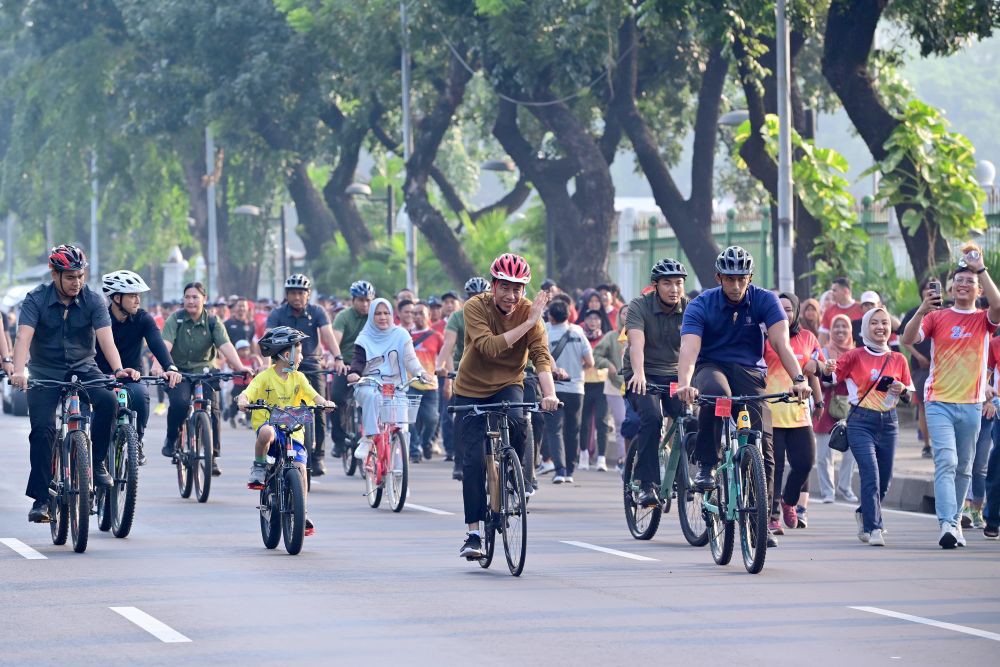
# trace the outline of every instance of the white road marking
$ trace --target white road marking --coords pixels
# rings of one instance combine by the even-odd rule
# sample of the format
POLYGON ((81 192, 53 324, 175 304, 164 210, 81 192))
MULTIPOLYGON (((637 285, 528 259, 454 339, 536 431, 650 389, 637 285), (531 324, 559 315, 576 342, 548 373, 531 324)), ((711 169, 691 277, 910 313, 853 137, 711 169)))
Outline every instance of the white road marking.
POLYGON ((0 543, 4 544, 26 559, 47 559, 47 557, 21 541, 15 538, 0 538, 0 543))
MULTIPOLYGON (((880 512, 907 515, 917 517, 936 519, 936 515, 919 512, 893 509, 883 507, 880 512)), ((855 503, 849 503, 837 501, 834 505, 845 507, 849 507, 856 510, 859 504, 855 503)))
POLYGON ((192 640, 155 618, 135 607, 108 607, 112 610, 154 636, 164 643, 182 643, 191 642, 192 640))
POLYGON ((640 561, 658 561, 658 559, 639 555, 627 552, 604 547, 588 543, 576 541, 561 541, 561 543, 577 547, 596 551, 629 559, 640 561))
POLYGON ((979 637, 996 641, 1000 641, 1000 634, 995 633, 979 629, 912 615, 876 607, 862 606, 852 606, 848 608, 921 624, 979 637))
POLYGON ((407 503, 404 508, 407 508, 425 512, 436 515, 451 516, 455 513, 433 508, 411 503, 407 503))

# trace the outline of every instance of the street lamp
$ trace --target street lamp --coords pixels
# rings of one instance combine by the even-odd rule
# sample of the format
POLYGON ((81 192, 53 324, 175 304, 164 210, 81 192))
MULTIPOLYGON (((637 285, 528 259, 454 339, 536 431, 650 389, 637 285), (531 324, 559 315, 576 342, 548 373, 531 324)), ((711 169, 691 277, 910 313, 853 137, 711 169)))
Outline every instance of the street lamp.
POLYGON ((371 187, 367 184, 359 182, 349 184, 345 189, 344 193, 350 196, 366 199, 371 202, 385 202, 387 207, 386 228, 387 237, 391 238, 393 231, 393 222, 395 215, 395 203, 392 184, 386 185, 386 193, 385 197, 372 197, 373 193, 371 187))
POLYGON ((745 108, 728 112, 722 115, 717 122, 719 126, 730 127, 737 127, 749 119, 749 112, 745 108))
MULTIPOLYGON (((283 278, 287 278, 288 274, 287 259, 287 246, 285 216, 284 206, 281 206, 281 211, 279 219, 280 226, 281 265, 283 278)), ((236 214, 260 218, 264 215, 260 206, 245 204, 234 208, 233 213, 236 214)))

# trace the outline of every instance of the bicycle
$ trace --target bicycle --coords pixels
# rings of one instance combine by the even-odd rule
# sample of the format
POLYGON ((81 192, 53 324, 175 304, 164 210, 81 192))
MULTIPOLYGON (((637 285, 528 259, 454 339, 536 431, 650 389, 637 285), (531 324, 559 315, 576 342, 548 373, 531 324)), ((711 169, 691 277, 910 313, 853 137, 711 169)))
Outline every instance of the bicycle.
POLYGON ((405 389, 420 379, 415 377, 402 384, 383 383, 374 378, 365 376, 350 386, 368 384, 378 388, 382 396, 378 416, 378 433, 372 434, 373 446, 362 464, 361 471, 365 486, 365 494, 371 507, 378 509, 385 491, 388 496, 390 507, 393 512, 400 512, 404 508, 408 487, 408 438, 404 437, 401 424, 415 423, 420 404, 421 396, 407 396, 405 389))
MULTIPOLYGON (((639 540, 651 540, 656 533, 663 513, 669 513, 673 498, 677 499, 679 521, 682 533, 690 545, 700 547, 708 543, 708 533, 703 514, 703 496, 693 487, 690 470, 693 460, 697 421, 690 406, 686 406, 684 415, 675 419, 661 441, 657 450, 661 480, 659 486, 654 488, 657 498, 657 504, 649 508, 638 505, 637 500, 641 490, 641 483, 633 478, 633 472, 638 459, 638 444, 633 441, 628 450, 622 475, 624 507, 627 525, 633 537, 639 540)), ((647 393, 672 395, 671 387, 647 384, 647 393)))
POLYGON ((358 461, 353 455, 360 439, 361 408, 356 401, 352 392, 348 397, 344 408, 339 415, 335 415, 334 418, 340 418, 342 428, 347 437, 341 456, 343 470, 346 476, 353 477, 357 469, 358 461))
POLYGON ((701 405, 715 404, 715 415, 723 420, 722 439, 723 459, 717 469, 718 480, 712 489, 705 489, 704 512, 710 548, 714 562, 719 565, 726 565, 731 561, 735 538, 735 522, 739 521, 741 549, 744 565, 749 573, 756 574, 763 570, 767 547, 767 525, 769 512, 763 458, 760 447, 761 432, 751 429, 749 413, 745 404, 753 402, 790 402, 792 395, 786 392, 777 394, 738 396, 733 397, 701 395, 696 400, 701 405), (732 417, 733 403, 742 405, 734 422, 732 417))
POLYGON ((210 399, 205 398, 204 383, 230 379, 242 373, 212 371, 206 368, 202 373, 181 373, 183 380, 192 384, 192 399, 188 414, 181 426, 175 445, 173 461, 176 465, 178 488, 182 498, 190 498, 193 487, 197 501, 202 504, 208 501, 211 484, 214 452, 211 415, 215 407, 210 399))
POLYGON ((510 573, 518 577, 523 571, 526 556, 527 536, 527 512, 524 481, 521 461, 509 438, 509 411, 517 409, 539 411, 539 403, 532 403, 503 401, 498 403, 447 407, 450 414, 468 413, 465 418, 476 416, 484 416, 486 420, 486 433, 487 445, 485 458, 486 516, 481 522, 480 533, 483 539, 484 553, 478 560, 480 567, 484 569, 489 568, 492 562, 495 546, 495 533, 500 532, 503 538, 505 555, 510 573))
POLYGON ((267 423, 275 429, 276 438, 268 454, 268 465, 264 484, 259 487, 260 493, 259 509, 262 540, 266 549, 274 549, 282 538, 287 553, 295 555, 301 552, 305 534, 305 490, 300 472, 294 464, 296 455, 292 434, 307 427, 314 422, 314 414, 325 409, 321 406, 304 406, 284 408, 259 404, 247 405, 247 411, 265 410, 269 412, 267 423))
MULTIPOLYGON (((310 421, 305 425, 304 440, 304 444, 307 454, 307 490, 311 491, 312 468, 314 452, 316 445, 316 440, 315 421, 310 421)), ((338 373, 331 369, 322 369, 313 371, 301 371, 308 377, 324 377, 323 390, 320 394, 325 400, 330 396, 329 384, 325 379, 338 373)), ((332 442, 332 431, 329 427, 325 429, 332 442)))

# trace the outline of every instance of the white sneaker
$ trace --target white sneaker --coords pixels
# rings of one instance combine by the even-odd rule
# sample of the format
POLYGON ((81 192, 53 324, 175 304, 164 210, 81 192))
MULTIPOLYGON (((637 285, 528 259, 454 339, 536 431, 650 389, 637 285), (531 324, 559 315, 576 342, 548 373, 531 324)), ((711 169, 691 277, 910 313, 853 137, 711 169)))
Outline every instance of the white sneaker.
POLYGON ((939 540, 939 545, 945 549, 952 549, 958 547, 958 535, 955 527, 946 522, 941 524, 941 532, 939 540))
POLYGON ((576 467, 577 470, 589 470, 590 467, 589 462, 589 450, 581 450, 579 457, 579 463, 576 467))
POLYGON ((823 504, 832 504, 835 502, 835 498, 832 496, 825 496, 821 498, 822 505, 823 504))
POLYGON ((597 460, 596 469, 598 471, 606 472, 608 470, 606 462, 606 456, 599 456, 597 460))
POLYGON ((553 477, 552 482, 554 484, 561 484, 565 481, 565 477, 562 475, 558 475, 558 474, 553 477))
POLYGON ((542 461, 536 469, 536 474, 541 475, 549 473, 554 471, 555 469, 554 463, 551 461, 542 461))
POLYGON ((354 457, 363 461, 367 458, 371 450, 373 444, 371 438, 362 438, 355 450, 354 457))
POLYGON ((858 529, 857 536, 860 541, 864 543, 868 543, 870 538, 870 533, 864 531, 864 527, 863 516, 860 512, 854 512, 858 529))
POLYGON ((956 534, 957 546, 961 547, 965 547, 967 546, 963 531, 960 525, 955 527, 956 534))
POLYGON ((867 543, 871 546, 884 546, 886 545, 882 529, 876 529, 871 532, 867 543))
POLYGON ((572 476, 568 474, 564 476, 563 481, 563 482, 567 484, 571 484, 575 482, 572 476))

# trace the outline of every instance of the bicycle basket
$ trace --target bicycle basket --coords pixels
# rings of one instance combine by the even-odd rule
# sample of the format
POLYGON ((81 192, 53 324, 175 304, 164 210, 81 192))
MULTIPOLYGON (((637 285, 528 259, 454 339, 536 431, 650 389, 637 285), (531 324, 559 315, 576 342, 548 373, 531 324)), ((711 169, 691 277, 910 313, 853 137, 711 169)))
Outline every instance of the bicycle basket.
POLYGON ((269 423, 280 426, 284 426, 290 431, 296 430, 307 424, 313 423, 313 413, 308 407, 288 407, 281 410, 275 410, 270 413, 269 423))
POLYGON ((391 398, 382 398, 380 405, 380 411, 379 415, 381 423, 391 423, 398 424, 415 422, 416 420, 422 396, 418 396, 399 395, 391 398))

